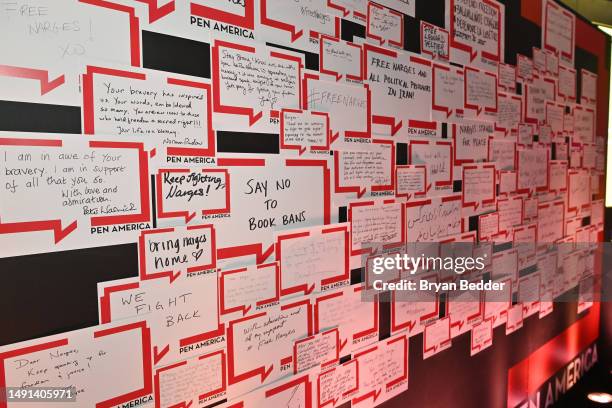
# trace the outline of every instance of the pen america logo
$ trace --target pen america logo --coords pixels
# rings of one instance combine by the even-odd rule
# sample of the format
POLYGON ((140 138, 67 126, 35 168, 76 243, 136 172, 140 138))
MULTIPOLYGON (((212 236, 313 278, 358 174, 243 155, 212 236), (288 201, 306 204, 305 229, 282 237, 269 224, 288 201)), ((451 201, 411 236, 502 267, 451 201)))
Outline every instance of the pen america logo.
POLYGON ((558 371, 555 375, 551 377, 532 395, 524 402, 517 407, 519 408, 547 408, 552 406, 582 378, 593 366, 598 360, 597 344, 593 343, 558 371))

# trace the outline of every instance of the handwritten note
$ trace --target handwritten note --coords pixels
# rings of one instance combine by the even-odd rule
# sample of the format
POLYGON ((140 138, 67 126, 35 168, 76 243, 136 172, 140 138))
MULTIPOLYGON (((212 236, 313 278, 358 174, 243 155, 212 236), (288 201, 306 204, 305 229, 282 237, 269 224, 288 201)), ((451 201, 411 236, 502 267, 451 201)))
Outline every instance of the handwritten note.
POLYGON ((476 64, 486 69, 497 71, 497 63, 503 55, 504 33, 504 6, 494 0, 486 1, 455 0, 447 3, 447 26, 451 34, 451 61, 463 64, 476 64))
POLYGON ((60 0, 50 3, 29 3, 22 1, 11 2, 0 10, 0 18, 3 22, 0 32, 3 38, 19 38, 19 46, 15 46, 15 42, 5 41, 0 46, 4 64, 17 66, 47 69, 51 67, 59 67, 69 70, 83 55, 92 60, 106 60, 128 65, 140 65, 132 59, 131 34, 134 27, 138 33, 138 25, 134 26, 129 13, 114 7, 66 0, 60 0), (107 29, 113 26, 113 30, 107 29))
POLYGON ((154 147, 164 146, 208 150, 213 139, 213 131, 210 125, 212 95, 209 84, 198 82, 175 79, 147 71, 124 71, 93 67, 89 67, 84 79, 86 83, 91 83, 92 95, 85 87, 85 114, 91 121, 91 125, 86 124, 86 133, 111 134, 125 137, 144 136, 144 140, 154 147))
POLYGON ((508 335, 520 329, 523 325, 523 308, 521 304, 516 304, 508 309, 508 315, 505 334, 508 335))
POLYGON ((519 279, 518 288, 518 302, 522 303, 523 311, 523 317, 525 318, 539 312, 540 306, 540 291, 541 287, 540 273, 538 272, 523 277, 519 279))
POLYGON ((362 68, 361 64, 362 54, 362 46, 332 38, 324 36, 321 39, 320 59, 321 63, 320 72, 334 75, 337 81, 343 76, 349 79, 358 80, 362 80, 362 68))
POLYGON ((436 63, 433 66, 433 90, 432 117, 438 120, 447 121, 449 117, 456 116, 460 117, 463 115, 464 99, 464 75, 463 70, 455 67, 447 66, 436 63))
POLYGON ((365 87, 356 85, 346 85, 341 83, 316 79, 311 79, 307 77, 305 80, 305 92, 307 92, 307 97, 306 108, 314 111, 325 112, 329 114, 330 122, 330 126, 333 134, 338 133, 345 137, 357 136, 364 137, 368 136, 367 132, 369 128, 368 111, 370 100, 369 92, 365 87))
POLYGON ((524 123, 520 123, 518 126, 518 143, 526 146, 530 146, 533 142, 533 126, 530 124, 524 123))
MULTIPOLYGON (((255 408, 264 406, 269 407, 301 408, 306 407, 310 404, 312 396, 310 392, 311 383, 308 373, 296 375, 284 378, 271 384, 253 390, 242 396, 238 399, 227 403, 232 407, 255 408)), ((235 392, 245 392, 243 391, 235 391, 237 387, 232 387, 230 393, 235 392)))
MULTIPOLYGON (((372 114, 381 117, 390 117, 396 121, 390 124, 395 127, 403 119, 407 119, 407 111, 411 119, 430 120, 432 83, 431 66, 429 62, 414 54, 402 52, 391 52, 385 49, 364 45, 366 78, 372 93, 372 114)), ((378 122, 374 117, 374 123, 378 122)))
POLYGON ((498 96, 498 109, 496 119, 496 128, 503 130, 506 134, 511 131, 517 131, 519 125, 522 120, 522 100, 519 96, 501 93, 498 96))
POLYGON ((480 323, 472 327, 471 334, 471 340, 470 355, 473 356, 487 348, 492 346, 493 338, 493 331, 492 320, 490 319, 488 320, 484 320, 480 323))
POLYGON ((425 166, 427 173, 427 179, 429 194, 434 196, 448 193, 449 189, 447 187, 452 180, 452 145, 447 142, 431 142, 427 141, 411 140, 409 147, 409 160, 412 165, 416 165, 425 166))
POLYGON ((396 196, 410 198, 416 195, 421 195, 425 194, 427 189, 426 176, 426 170, 425 166, 420 166, 411 165, 407 166, 396 166, 396 196))
POLYGON ((535 123, 543 123, 546 117, 546 113, 545 109, 547 100, 554 100, 555 96, 554 87, 554 83, 543 79, 538 76, 534 76, 534 80, 530 83, 525 85, 525 102, 526 106, 525 119, 535 123))
POLYGON ((555 191, 559 192, 565 190, 567 187, 567 161, 551 161, 549 166, 549 170, 550 174, 549 177, 550 181, 549 188, 550 191, 555 191))
POLYGON ((159 212, 159 218, 184 217, 187 222, 192 219, 198 214, 205 214, 221 212, 228 212, 230 204, 228 198, 230 189, 228 171, 220 169, 203 169, 199 170, 179 169, 161 169, 157 175, 158 201, 160 205, 159 212))
POLYGON ((519 260, 519 269, 523 269, 535 264, 535 249, 537 237, 536 231, 538 226, 535 222, 514 229, 513 235, 514 247, 518 250, 519 260))
POLYGON ((187 405, 200 400, 200 396, 205 396, 206 401, 212 403, 221 399, 225 396, 225 387, 226 357, 224 351, 218 351, 166 367, 157 370, 156 392, 159 396, 161 406, 174 406, 183 403, 187 405))
POLYGON ((465 107, 476 110, 476 116, 480 116, 481 109, 486 116, 488 111, 496 114, 498 109, 497 88, 497 75, 489 72, 481 71, 468 67, 464 70, 465 76, 465 107))
POLYGON ((485 320, 491 320, 492 322, 493 328, 497 327, 507 322, 508 309, 512 306, 512 282, 507 279, 495 279, 494 282, 503 284, 503 290, 497 291, 485 291, 483 303, 484 305, 484 310, 483 315, 485 320))
POLYGON ((470 331, 471 327, 475 324, 479 323, 482 319, 482 314, 481 291, 473 290, 465 290, 461 291, 449 292, 447 312, 450 319, 450 333, 453 338, 470 331))
POLYGON ((458 162, 486 161, 488 150, 488 142, 489 136, 494 134, 494 127, 492 123, 484 122, 462 121, 464 122, 453 124, 453 136, 455 143, 455 165, 458 162))
POLYGON ((517 187, 517 175, 516 171, 503 171, 503 170, 499 172, 499 194, 506 194, 515 192, 517 187))
POLYGON ((32 252, 46 252, 60 249, 85 247, 104 243, 135 242, 139 227, 127 229, 115 228, 115 225, 137 223, 143 228, 147 228, 149 219, 148 204, 148 176, 145 172, 147 160, 142 145, 133 143, 88 141, 72 136, 59 136, 53 139, 0 138, 0 183, 4 199, 0 205, 0 217, 2 224, 13 224, 8 230, 16 234, 37 231, 47 231, 49 235, 39 235, 29 241, 27 246, 21 245, 13 239, 1 244, 0 256, 12 256, 32 252), (102 234, 114 235, 113 239, 105 239, 102 234), (100 234, 94 239, 95 232, 100 234), (40 205, 43 198, 45 205, 40 205))
MULTIPOLYGON (((214 221, 217 232, 217 248, 231 248, 235 255, 253 255, 253 245, 260 244, 260 250, 266 252, 274 242, 274 232, 282 230, 291 229, 323 224, 329 207, 325 185, 328 181, 327 162, 320 160, 294 159, 287 160, 268 158, 264 160, 249 161, 231 160, 225 163, 230 179, 231 188, 229 194, 231 209, 230 214, 204 214, 203 219, 214 221), (307 196, 296 194, 300 192, 309 192, 307 196), (313 185, 323 186, 313 190, 313 185)), ((258 257, 263 256, 256 250, 258 257)), ((261 262, 266 260, 258 258, 261 262)))
POLYGON ((339 358, 339 337, 337 328, 329 331, 321 333, 296 341, 294 345, 294 359, 295 357, 294 370, 295 373, 306 371, 312 368, 328 364, 339 358))
POLYGON ((547 149, 541 147, 528 149, 522 148, 517 148, 518 162, 518 173, 517 188, 520 190, 533 190, 547 186, 547 171, 548 153, 547 149))
POLYGON ((413 243, 420 242, 438 242, 444 238, 461 233, 461 203, 460 196, 455 196, 460 199, 454 199, 455 195, 442 198, 433 198, 425 202, 414 205, 406 206, 406 216, 407 242, 413 243))
POLYGON ((570 102, 576 100, 576 70, 572 68, 566 67, 562 65, 559 68, 559 85, 558 92, 559 96, 570 102))
POLYGON ((348 265, 345 260, 348 255, 349 237, 348 226, 344 224, 333 225, 335 226, 317 227, 304 230, 293 230, 287 234, 279 234, 276 246, 281 272, 281 295, 300 293, 308 294, 314 291, 319 292, 329 284, 345 281, 349 278, 348 265))
POLYGON ((421 52, 430 55, 434 59, 438 59, 448 61, 449 57, 449 35, 448 31, 442 28, 438 27, 423 20, 421 20, 421 52))
POLYGON ((594 110, 589 108, 584 108, 577 106, 574 110, 574 131, 575 137, 579 142, 584 143, 593 143, 595 139, 595 117, 594 110))
POLYGON ((542 41, 543 47, 552 50, 558 54, 561 62, 566 65, 573 66, 574 62, 575 28, 576 21, 575 15, 558 4, 550 0, 546 0, 542 2, 542 41))
POLYGON ((488 214, 480 215, 478 219, 479 221, 478 232, 480 241, 487 241, 491 239, 495 235, 499 232, 499 212, 493 212, 488 214))
POLYGON ((263 25, 282 30, 287 31, 286 38, 276 32, 276 38, 283 38, 285 42, 292 43, 302 36, 304 32, 310 30, 319 34, 335 35, 336 29, 336 21, 333 15, 329 13, 329 10, 324 2, 315 2, 308 0, 296 0, 289 2, 282 0, 268 0, 262 3, 261 8, 262 17, 261 21, 263 25))
POLYGON ((342 290, 317 297, 314 303, 315 319, 317 323, 319 332, 338 327, 341 346, 341 355, 345 355, 378 341, 378 329, 377 325, 378 307, 377 303, 372 301, 366 301, 362 298, 361 287, 350 286, 342 290))
POLYGON ((216 258, 215 233, 213 225, 199 225, 190 227, 152 230, 143 232, 139 240, 140 272, 142 278, 166 275, 175 276, 179 273, 189 273, 214 268, 216 258))
MULTIPOLYGON (((515 283, 517 283, 519 276, 518 248, 513 248, 495 253, 492 258, 491 272, 493 279, 508 279, 515 283)), ((493 291, 485 291, 486 294, 493 291)))
POLYGON ((546 122, 550 127, 552 132, 555 136, 559 135, 563 132, 564 128, 564 122, 565 106, 559 103, 555 103, 551 101, 546 101, 546 122))
POLYGON ((375 3, 368 3, 367 22, 367 36, 372 38, 379 42, 380 46, 386 42, 401 48, 403 45, 403 18, 402 14, 388 8, 379 5, 375 3))
POLYGON ((329 149, 329 115, 306 111, 299 111, 283 110, 281 122, 281 147, 285 149, 296 149, 301 154, 307 151, 311 152, 322 151, 327 152, 329 149))
POLYGON ((516 67, 512 65, 506 64, 500 62, 498 70, 498 80, 499 86, 509 92, 514 92, 516 87, 516 83, 517 75, 516 67))
POLYGON ((222 317, 235 312, 240 312, 240 316, 259 310, 261 308, 277 303, 279 299, 279 285, 278 266, 275 262, 270 264, 254 265, 250 265, 244 268, 233 270, 223 270, 219 272, 220 310, 222 317))
POLYGON ((546 71, 546 55, 542 49, 540 48, 532 47, 532 51, 533 63, 535 69, 541 73, 545 73, 546 71))
POLYGON ((500 229, 502 231, 512 231, 513 227, 521 225, 523 222, 523 199, 520 197, 513 197, 506 199, 499 199, 497 203, 499 215, 500 229))
POLYGON ((584 206, 590 204, 591 197, 590 186, 590 174, 588 170, 584 169, 578 170, 570 170, 567 175, 568 191, 568 211, 579 210, 584 206))
MULTIPOLYGON (((33 387, 75 387, 77 403, 86 406, 95 406, 111 400, 115 403, 129 402, 135 396, 145 396, 152 391, 150 386, 146 387, 146 379, 151 377, 150 349, 146 348, 147 327, 144 322, 130 322, 126 323, 97 326, 11 345, 0 347, 0 364, 4 373, 3 386, 27 390, 33 387), (99 387, 101 383, 107 384, 107 387, 99 387)), ((20 405, 11 403, 11 407, 20 405)), ((28 403, 30 406, 38 404, 28 403)))
POLYGON ((581 69, 581 101, 586 104, 595 105, 597 100, 597 85, 598 75, 584 69, 581 69))
POLYGON ((351 232, 353 248, 353 253, 374 246, 383 244, 398 243, 402 241, 402 227, 398 221, 401 217, 401 205, 397 203, 384 204, 381 202, 375 203, 373 202, 362 205, 357 203, 350 206, 350 212, 351 232))
POLYGON ((392 150, 392 146, 388 144, 372 144, 368 146, 368 150, 344 150, 335 152, 335 158, 339 174, 337 175, 339 184, 336 185, 336 190, 339 191, 355 189, 359 193, 365 189, 372 189, 376 187, 384 187, 393 185, 392 172, 393 163, 392 150))
POLYGON ((533 79, 533 70, 534 72, 533 60, 521 54, 517 54, 517 77, 527 82, 531 82, 533 79))
POLYGON ((288 56, 272 51, 265 47, 254 49, 249 47, 245 48, 239 45, 217 41, 213 48, 213 83, 218 94, 215 98, 219 106, 215 105, 215 112, 234 113, 244 112, 250 116, 250 122, 255 121, 254 116, 261 112, 286 108, 296 109, 300 107, 299 83, 300 79, 300 61, 296 57, 288 56))
POLYGON ((545 50, 546 56, 547 73, 556 77, 559 75, 559 59, 557 55, 553 52, 547 49, 545 50))
POLYGON ((537 242, 543 244, 552 243, 564 236, 564 227, 563 223, 564 215, 564 205, 563 201, 556 201, 538 205, 537 242))
POLYGON ((376 401, 385 401, 407 389, 408 376, 407 371, 408 358, 407 353, 407 340, 405 335, 398 335, 379 343, 376 347, 355 355, 359 365, 359 393, 352 400, 351 406, 360 407, 367 407, 372 405, 371 401, 374 396, 378 395, 376 401))
POLYGON ((326 371, 318 375, 318 379, 317 383, 318 387, 318 400, 321 404, 325 404, 332 402, 334 406, 345 397, 349 393, 358 389, 358 367, 355 359, 344 364, 326 371))
POLYGON ((473 205, 475 209, 486 204, 494 204, 496 191, 495 192, 496 172, 495 165, 488 164, 478 166, 468 165, 464 165, 463 172, 463 206, 473 205))
POLYGON ((307 336, 310 318, 308 302, 299 302, 270 308, 266 311, 246 318, 230 322, 228 329, 228 354, 232 368, 228 373, 230 385, 241 379, 252 377, 260 377, 261 383, 268 382, 279 379, 288 368, 282 368, 281 361, 293 355, 293 345, 296 340, 307 336))
POLYGON ((451 347, 452 344, 450 328, 450 317, 446 317, 435 321, 425 327, 423 341, 423 359, 429 358, 438 353, 451 347))
POLYGON ((414 17, 415 15, 415 0, 381 0, 377 2, 384 6, 398 11, 404 14, 414 17))
POLYGON ((151 329, 151 342, 154 348, 155 365, 161 360, 170 362, 200 353, 208 347, 219 347, 221 342, 204 342, 223 335, 218 318, 217 273, 214 271, 169 281, 171 279, 156 279, 141 281, 129 286, 118 282, 105 282, 100 285, 100 299, 101 321, 105 323, 131 318, 138 318, 146 320, 151 329))
POLYGON ((516 151, 516 145, 515 141, 494 138, 489 141, 489 156, 491 161, 495 163, 496 168, 499 170, 514 170, 516 151))
MULTIPOLYGON (((417 292, 397 292, 392 293, 391 314, 392 332, 399 332, 406 329, 409 337, 422 333, 426 325, 437 319, 439 315, 439 306, 437 294, 434 291, 420 290, 417 292)), ((410 278, 418 287, 418 281, 423 280, 432 283, 438 283, 438 279, 437 275, 421 276, 410 278)))
POLYGON ((584 168, 591 169, 596 168, 599 154, 597 153, 598 147, 594 144, 588 144, 584 143, 582 147, 582 151, 583 155, 582 160, 582 167, 584 168))

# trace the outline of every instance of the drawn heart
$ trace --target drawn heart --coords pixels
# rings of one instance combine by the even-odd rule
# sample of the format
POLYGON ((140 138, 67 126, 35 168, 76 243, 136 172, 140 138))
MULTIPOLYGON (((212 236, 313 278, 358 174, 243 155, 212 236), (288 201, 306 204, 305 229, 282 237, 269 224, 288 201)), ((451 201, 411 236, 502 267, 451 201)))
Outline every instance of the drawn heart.
POLYGON ((192 251, 192 255, 195 259, 195 261, 198 261, 199 257, 200 258, 203 253, 203 249, 200 249, 200 250, 193 252, 192 251))

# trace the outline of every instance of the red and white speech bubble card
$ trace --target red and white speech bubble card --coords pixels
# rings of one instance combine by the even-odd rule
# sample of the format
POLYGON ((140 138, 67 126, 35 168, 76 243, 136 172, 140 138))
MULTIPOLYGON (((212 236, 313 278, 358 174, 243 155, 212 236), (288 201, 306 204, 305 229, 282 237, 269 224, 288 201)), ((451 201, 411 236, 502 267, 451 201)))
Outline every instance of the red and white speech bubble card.
POLYGON ((17 137, 11 133, 0 136, 0 151, 4 159, 0 178, 7 194, 12 198, 0 204, 0 256, 9 256, 132 242, 136 242, 138 230, 150 228, 150 207, 148 159, 142 143, 122 142, 111 140, 89 141, 75 135, 64 135, 51 139, 40 139, 38 135, 21 134, 17 137), (40 197, 45 197, 45 207, 40 205, 40 197))
POLYGON ((189 156, 215 156, 215 137, 212 125, 212 93, 210 83, 191 77, 163 75, 155 71, 140 69, 124 69, 112 67, 88 66, 83 76, 84 134, 106 134, 122 136, 127 139, 138 137, 153 150, 164 147, 162 161, 172 160, 166 156, 189 156))
POLYGON ((154 376, 155 402, 155 408, 159 408, 172 406, 189 407, 196 401, 205 401, 208 406, 225 399, 227 386, 226 373, 226 363, 227 359, 225 350, 219 350, 214 352, 205 354, 191 359, 182 361, 157 369, 154 376))
MULTIPOLYGON (((78 391, 77 401, 84 406, 111 407, 128 403, 149 395, 153 391, 152 382, 152 370, 149 328, 144 321, 130 322, 123 322, 97 326, 0 347, 0 386, 22 389, 41 384, 51 387, 69 388, 74 386, 78 391), (109 387, 99 387, 105 383, 109 387)), ((23 404, 11 402, 5 402, 1 405, 6 408, 15 408, 23 404)))
POLYGON ((284 232, 277 235, 276 244, 276 258, 280 265, 281 296, 293 296, 301 294, 308 295, 314 292, 320 292, 348 284, 350 280, 349 260, 350 242, 349 224, 337 224, 323 227, 312 227, 307 229, 284 232))
POLYGON ((223 336, 225 327, 219 320, 217 276, 216 270, 206 273, 174 280, 164 278, 141 281, 129 281, 125 280, 106 282, 99 285, 99 306, 101 324, 127 319, 143 318, 150 327, 154 366, 164 363, 191 357, 204 350, 212 350, 223 347, 225 340, 223 336))

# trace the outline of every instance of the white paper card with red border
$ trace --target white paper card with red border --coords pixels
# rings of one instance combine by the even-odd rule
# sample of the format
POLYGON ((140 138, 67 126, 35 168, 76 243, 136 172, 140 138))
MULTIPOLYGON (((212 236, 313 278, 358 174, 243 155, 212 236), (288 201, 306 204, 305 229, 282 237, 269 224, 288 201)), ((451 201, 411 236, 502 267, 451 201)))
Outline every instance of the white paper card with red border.
POLYGON ((449 61, 449 32, 445 29, 429 23, 422 19, 420 24, 421 46, 421 53, 429 55, 434 60, 449 61))
POLYGON ((542 1, 542 47, 555 53, 559 58, 560 64, 574 66, 575 32, 576 18, 574 14, 554 1, 548 0, 542 1))
POLYGON ((523 313, 523 308, 521 302, 509 308, 508 313, 508 317, 506 325, 506 329, 505 333, 508 335, 522 328, 523 326, 523 322, 524 318, 523 313))
POLYGON ((451 48, 450 53, 451 61, 464 65, 470 65, 497 72, 497 63, 504 61, 505 6, 494 0, 480 0, 476 1, 460 0, 445 0, 445 17, 446 27, 449 31, 451 48))
POLYGON ((144 319, 150 327, 154 366, 187 358, 221 348, 225 345, 224 326, 219 320, 217 286, 217 272, 211 271, 201 275, 181 278, 174 280, 163 278, 141 281, 128 281, 124 280, 105 282, 98 284, 98 298, 100 314, 100 323, 107 323, 130 319, 144 319))
POLYGON ((313 381, 315 399, 319 407, 329 406, 333 407, 338 406, 349 400, 351 395, 358 391, 359 387, 358 381, 359 377, 357 360, 350 360, 343 364, 323 371, 316 375, 316 381, 313 381))
POLYGON ((370 407, 374 404, 381 403, 390 399, 408 389, 408 340, 405 335, 398 335, 379 342, 375 345, 356 352, 354 358, 356 358, 359 365, 359 392, 351 399, 351 406, 358 407, 370 407))
POLYGON ((378 341, 378 303, 376 298, 362 297, 362 285, 353 285, 337 291, 317 296, 312 300, 314 317, 314 332, 319 333, 337 327, 339 331, 340 341, 339 351, 341 357, 352 353, 356 350, 378 341))
POLYGON ((377 134, 395 136, 409 119, 427 121, 431 120, 432 84, 432 78, 431 61, 416 54, 392 50, 371 45, 364 44, 364 78, 370 89, 372 97, 372 115, 373 131, 377 134))
POLYGON ((339 36, 340 23, 339 19, 332 10, 327 7, 327 3, 322 0, 315 1, 305 0, 290 1, 278 0, 259 0, 259 7, 260 16, 258 28, 260 39, 264 42, 272 41, 292 48, 315 52, 319 49, 320 35, 327 35, 335 37, 339 36))
POLYGON ((143 144, 118 137, 89 138, 79 135, 12 133, 0 133, 0 183, 7 198, 0 205, 0 257, 136 242, 140 230, 151 228, 148 158, 143 144), (41 197, 44 197, 45 205, 41 206, 41 197))
MULTIPOLYGON (((78 392, 76 400, 80 406, 110 406, 121 405, 149 395, 152 391, 152 372, 149 328, 144 321, 126 321, 87 328, 0 347, 1 387, 14 387, 25 389, 43 384, 47 387, 75 387, 78 392), (100 387, 102 383, 109 386, 100 387)), ((4 405, 8 408, 29 407, 48 407, 48 402, 31 402, 8 402, 4 405)))
POLYGON ((471 336, 470 355, 473 356, 481 352, 493 344, 493 324, 492 319, 487 319, 476 325, 472 327, 471 336))
POLYGON ((462 230, 461 209, 461 194, 448 195, 450 196, 432 198, 425 200, 412 202, 405 205, 405 217, 407 236, 405 241, 409 243, 428 242, 439 242, 443 239, 459 234, 462 230))
POLYGON ((227 381, 226 376, 227 368, 226 364, 227 358, 225 350, 220 350, 205 354, 186 360, 181 361, 156 369, 154 381, 155 391, 155 408, 171 406, 188 406, 196 401, 204 401, 205 406, 211 405, 222 400, 226 397, 227 381))
POLYGON ((348 285, 350 278, 349 264, 350 238, 349 224, 333 224, 335 225, 312 227, 307 229, 291 230, 278 234, 276 238, 276 257, 280 267, 281 296, 308 295, 312 293, 348 285))
POLYGON ((276 122, 270 119, 282 109, 299 109, 301 105, 301 85, 303 61, 299 54, 262 45, 248 45, 219 40, 214 40, 211 49, 211 62, 213 93, 213 126, 227 130, 247 131, 255 125, 265 126, 267 122, 272 130, 276 122), (266 86, 261 86, 262 81, 266 86))
POLYGON ((140 66, 140 53, 139 22, 133 6, 126 6, 114 1, 97 1, 83 2, 71 0, 59 0, 34 5, 28 4, 8 4, 0 10, 0 18, 3 22, 0 33, 3 38, 19 38, 19 47, 9 40, 0 45, 0 52, 3 56, 3 68, 12 67, 13 71, 21 69, 21 73, 26 74, 24 68, 34 69, 41 81, 41 85, 52 87, 61 77, 47 71, 50 67, 57 67, 62 72, 69 71, 85 55, 90 59, 111 61, 127 65, 140 66))
POLYGON ((212 125, 212 89, 209 81, 189 76, 161 74, 157 71, 140 69, 132 69, 121 66, 88 66, 82 77, 83 83, 83 128, 85 134, 104 134, 121 136, 127 139, 137 137, 151 149, 160 149, 156 161, 187 164, 184 156, 192 157, 215 156, 215 137, 212 125))
POLYGON ((228 380, 228 397, 240 395, 263 384, 268 384, 286 375, 294 372, 293 346, 295 341, 308 336, 312 334, 312 326, 311 307, 308 300, 303 300, 292 303, 282 303, 259 313, 231 321, 227 326, 228 380))
POLYGON ((446 318, 439 319, 425 326, 423 338, 423 359, 429 358, 440 352, 450 348, 452 344, 452 340, 450 326, 450 317, 444 317, 446 318))
POLYGON ((404 41, 404 17, 402 13, 373 2, 368 2, 366 28, 366 38, 381 46, 385 45, 402 49, 404 41))

